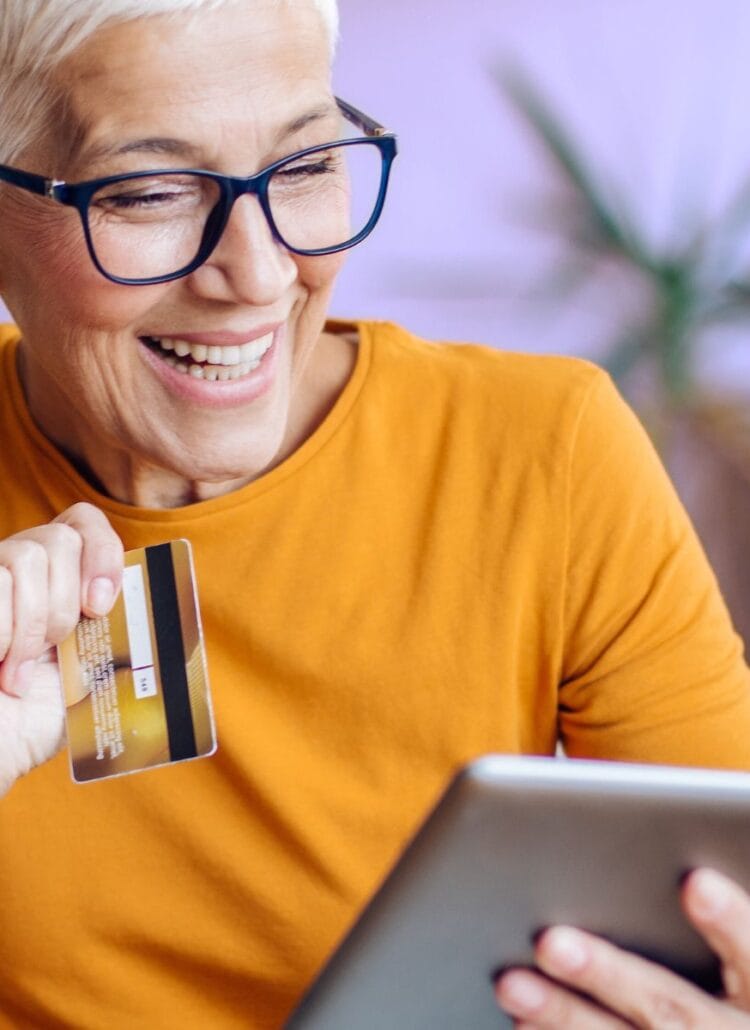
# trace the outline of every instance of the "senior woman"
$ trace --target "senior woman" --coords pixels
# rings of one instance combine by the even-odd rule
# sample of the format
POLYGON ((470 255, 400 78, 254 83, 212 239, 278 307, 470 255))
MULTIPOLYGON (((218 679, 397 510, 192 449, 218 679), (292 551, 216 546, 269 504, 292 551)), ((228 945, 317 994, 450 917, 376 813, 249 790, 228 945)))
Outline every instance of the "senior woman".
MULTIPOLYGON (((325 322, 330 293, 345 250, 367 236, 379 213, 396 142, 383 128, 331 95, 330 62, 336 31, 335 0, 0 0, 0 291, 17 325, 4 331, 0 360, 0 778, 5 788, 27 771, 0 806, 0 1027, 278 1027, 457 764, 486 751, 553 753, 559 736, 570 754, 748 768, 750 692, 740 647, 691 529, 640 429, 603 374, 583 362, 502 355, 481 348, 431 345, 391 325, 325 322), (220 743, 213 759, 81 788, 70 783, 60 745, 61 715, 54 649, 81 617, 107 614, 121 583, 122 550, 184 537, 193 543, 220 743)), ((711 999, 665 972, 589 938, 547 934, 538 944, 541 968, 602 1002, 600 1008, 527 970, 505 976, 498 1000, 528 1026, 596 1027, 681 1025, 750 1026, 750 900, 735 886, 700 871, 685 886, 686 911, 725 961, 728 1002, 711 999)))

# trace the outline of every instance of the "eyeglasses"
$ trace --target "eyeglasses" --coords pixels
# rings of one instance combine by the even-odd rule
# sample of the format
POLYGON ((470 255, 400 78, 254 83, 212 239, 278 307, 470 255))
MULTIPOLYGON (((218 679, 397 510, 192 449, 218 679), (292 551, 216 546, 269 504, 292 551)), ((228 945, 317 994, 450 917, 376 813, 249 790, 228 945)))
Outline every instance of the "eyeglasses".
POLYGON ((207 260, 220 240, 236 200, 246 195, 256 195, 274 239, 292 253, 308 256, 332 254, 356 246, 372 232, 382 212, 397 144, 395 135, 338 97, 336 102, 343 116, 366 135, 304 149, 286 157, 247 177, 234 177, 197 169, 150 170, 71 184, 0 165, 0 180, 77 209, 92 262, 108 280, 125 285, 146 285, 176 280, 189 274, 207 260))

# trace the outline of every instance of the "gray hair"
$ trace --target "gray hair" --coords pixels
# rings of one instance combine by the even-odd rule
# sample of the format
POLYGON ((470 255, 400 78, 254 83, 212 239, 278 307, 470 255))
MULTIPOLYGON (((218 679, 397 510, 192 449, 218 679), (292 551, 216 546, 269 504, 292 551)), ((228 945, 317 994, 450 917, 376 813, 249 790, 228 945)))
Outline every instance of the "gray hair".
MULTIPOLYGON (((51 77, 56 67, 72 54, 100 29, 113 23, 131 21, 141 17, 206 11, 220 8, 233 0, 0 0, 0 163, 10 163, 21 153, 40 139, 48 127, 54 98, 51 94, 51 77)), ((323 17, 328 32, 332 55, 338 36, 338 15, 337 0, 309 0, 323 17)))

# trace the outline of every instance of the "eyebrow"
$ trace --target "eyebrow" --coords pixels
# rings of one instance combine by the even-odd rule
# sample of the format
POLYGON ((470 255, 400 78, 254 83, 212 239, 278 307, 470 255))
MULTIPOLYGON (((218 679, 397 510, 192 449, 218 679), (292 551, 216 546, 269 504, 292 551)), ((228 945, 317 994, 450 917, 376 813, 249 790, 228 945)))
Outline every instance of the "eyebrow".
POLYGON ((290 136, 299 132, 313 122, 321 120, 331 116, 336 116, 340 113, 338 107, 335 103, 330 103, 319 107, 312 110, 294 120, 281 129, 276 138, 277 145, 290 136))
MULTIPOLYGON (((80 156, 89 164, 103 159, 137 153, 193 159, 199 157, 200 149, 188 141, 176 138, 160 137, 150 137, 129 141, 123 144, 105 145, 86 151, 80 156)), ((331 103, 314 109, 295 119, 282 127, 275 139, 275 146, 301 131, 309 125, 338 113, 338 108, 331 103)))

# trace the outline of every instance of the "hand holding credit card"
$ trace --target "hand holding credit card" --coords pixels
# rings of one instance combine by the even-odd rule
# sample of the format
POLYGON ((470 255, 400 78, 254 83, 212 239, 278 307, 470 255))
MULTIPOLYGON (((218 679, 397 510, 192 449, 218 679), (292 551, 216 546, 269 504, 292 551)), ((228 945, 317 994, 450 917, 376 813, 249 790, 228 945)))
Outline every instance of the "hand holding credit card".
POLYGON ((57 648, 65 706, 71 773, 75 782, 85 782, 213 754, 217 748, 190 546, 184 539, 126 553, 122 590, 110 614, 103 618, 82 618, 74 632, 57 648))

